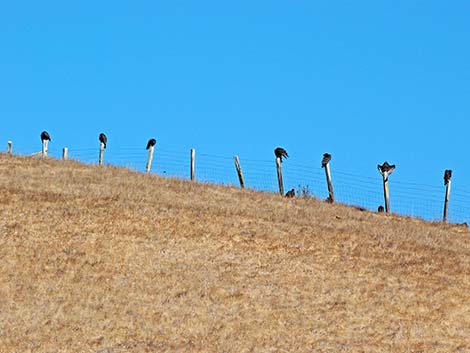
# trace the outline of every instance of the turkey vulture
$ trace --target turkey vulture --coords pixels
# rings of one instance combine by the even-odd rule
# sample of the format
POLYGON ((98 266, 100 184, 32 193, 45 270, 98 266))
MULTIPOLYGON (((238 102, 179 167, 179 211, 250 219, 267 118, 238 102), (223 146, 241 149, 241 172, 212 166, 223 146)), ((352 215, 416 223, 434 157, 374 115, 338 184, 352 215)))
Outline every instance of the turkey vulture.
POLYGON ((280 159, 282 163, 282 157, 287 158, 288 158, 288 154, 286 150, 280 147, 277 147, 274 151, 276 158, 280 158, 280 159))
POLYGON ((391 165, 387 162, 386 161, 382 164, 384 165, 377 165, 379 171, 382 175, 385 173, 387 173, 389 176, 393 172, 396 166, 395 165, 391 165))
POLYGON ((452 176, 452 170, 445 170, 444 177, 444 185, 447 185, 450 180, 452 176))
POLYGON ((324 167, 328 164, 331 159, 331 154, 325 153, 323 155, 322 163, 322 167, 324 167))
POLYGON ((99 140, 102 144, 103 142, 104 148, 106 148, 107 140, 107 138, 105 134, 104 133, 100 133, 99 138, 99 140))
POLYGON ((151 147, 156 145, 156 139, 153 138, 149 140, 146 147, 147 150, 151 147))
POLYGON ((293 198, 295 195, 295 191, 296 190, 292 189, 286 193, 285 196, 285 197, 289 198, 293 198))
POLYGON ((41 141, 45 141, 46 140, 50 141, 51 140, 50 136, 47 131, 43 131, 40 136, 41 136, 41 141))

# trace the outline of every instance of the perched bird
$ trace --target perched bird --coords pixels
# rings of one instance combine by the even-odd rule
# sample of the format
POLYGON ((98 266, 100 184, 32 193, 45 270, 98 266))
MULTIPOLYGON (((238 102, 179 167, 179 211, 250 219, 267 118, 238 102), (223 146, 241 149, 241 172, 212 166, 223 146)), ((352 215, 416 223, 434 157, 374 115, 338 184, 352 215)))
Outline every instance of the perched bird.
POLYGON ((276 158, 280 158, 280 159, 282 163, 282 157, 287 158, 288 158, 288 154, 286 150, 280 147, 277 147, 274 151, 276 158))
POLYGON ((325 153, 324 152, 323 157, 321 164, 322 162, 322 168, 323 168, 328 164, 331 159, 331 154, 327 153, 325 153))
POLYGON ((106 148, 107 140, 107 138, 105 134, 104 133, 100 133, 99 138, 99 140, 102 144, 103 142, 104 148, 106 148))
POLYGON ((386 161, 382 164, 384 165, 377 165, 379 171, 382 175, 385 173, 387 173, 389 176, 393 172, 396 166, 395 165, 391 165, 387 162, 386 161))
POLYGON ((289 198, 293 198, 295 195, 295 191, 296 190, 292 189, 286 193, 285 196, 285 197, 289 198))
POLYGON ((445 170, 444 177, 444 185, 447 185, 450 180, 452 176, 452 170, 445 170))
POLYGON ((45 141, 46 140, 50 141, 51 140, 50 136, 47 131, 43 131, 40 136, 41 137, 41 141, 45 141))
POLYGON ((384 207, 381 205, 378 206, 378 211, 379 213, 383 213, 384 211, 384 207))
POLYGON ((149 150, 149 148, 156 145, 156 139, 152 138, 151 140, 150 138, 147 144, 146 149, 149 150))

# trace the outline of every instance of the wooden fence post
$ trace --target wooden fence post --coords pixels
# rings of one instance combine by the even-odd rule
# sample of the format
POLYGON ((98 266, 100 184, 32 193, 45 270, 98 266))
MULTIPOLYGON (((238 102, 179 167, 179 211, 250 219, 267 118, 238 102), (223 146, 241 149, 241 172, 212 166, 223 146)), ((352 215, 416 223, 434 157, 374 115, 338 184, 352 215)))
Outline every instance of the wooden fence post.
POLYGON ((99 159, 99 165, 101 166, 103 163, 104 152, 105 148, 105 144, 102 142, 100 142, 100 146, 99 159))
POLYGON ((281 157, 276 157, 276 162, 277 174, 278 180, 279 192, 282 196, 284 195, 284 191, 282 173, 282 162, 281 157))
POLYGON ((327 199, 327 201, 333 203, 334 201, 334 194, 331 176, 329 163, 331 159, 331 155, 327 153, 324 153, 323 156, 322 162, 322 166, 325 170, 325 172, 327 183, 329 195, 327 199))
POLYGON ((42 157, 47 157, 48 151, 48 141, 50 140, 45 139, 43 140, 42 141, 42 157))
POLYGON ((48 143, 51 139, 49 134, 47 131, 43 131, 40 136, 41 137, 42 145, 42 149, 41 153, 42 157, 47 157, 48 151, 48 143))
POLYGON ((147 163, 146 166, 146 173, 150 173, 153 157, 154 150, 154 146, 149 146, 148 150, 149 150, 147 163))
POLYGON ((284 191, 282 175, 282 157, 287 158, 289 157, 287 152, 284 148, 280 147, 278 147, 274 149, 274 153, 276 157, 276 166, 278 179, 279 191, 282 197, 283 195, 284 197, 284 191))
POLYGON ((190 180, 194 181, 195 179, 195 150, 193 147, 190 152, 190 180))
POLYGON ((443 221, 445 223, 447 222, 448 206, 450 196, 451 184, 452 170, 445 170, 444 177, 444 185, 446 186, 446 190, 444 206, 443 221))
POLYGON ((396 166, 394 165, 389 165, 386 161, 382 164, 384 165, 379 165, 377 166, 379 171, 383 177, 384 199, 385 197, 385 211, 388 213, 390 210, 389 192, 388 183, 388 176, 391 175, 394 170, 396 166))
POLYGON ((245 188, 245 184, 243 175, 240 164, 238 156, 234 156, 234 160, 236 169, 238 176, 241 188, 245 188))
POLYGON ((12 155, 12 141, 8 141, 8 148, 7 153, 10 155, 12 155))
POLYGON ((64 160, 68 160, 68 148, 66 147, 63 148, 62 159, 64 160))
POLYGON ((150 173, 153 158, 154 148, 155 144, 156 146, 156 139, 152 138, 150 139, 149 139, 147 144, 146 149, 149 150, 147 163, 146 166, 146 173, 150 173))

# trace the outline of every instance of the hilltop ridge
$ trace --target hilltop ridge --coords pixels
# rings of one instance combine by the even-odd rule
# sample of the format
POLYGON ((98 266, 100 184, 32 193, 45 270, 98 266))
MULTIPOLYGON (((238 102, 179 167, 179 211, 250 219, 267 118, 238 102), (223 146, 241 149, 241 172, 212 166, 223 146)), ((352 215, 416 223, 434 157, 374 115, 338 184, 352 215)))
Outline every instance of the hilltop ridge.
POLYGON ((470 352, 470 233, 462 227, 422 221, 417 219, 360 211, 348 206, 327 203, 311 198, 284 198, 275 194, 148 175, 117 167, 89 165, 76 162, 0 155, 0 193, 2 200, 0 223, 0 352, 158 352, 167 351, 210 352, 339 352, 470 352))

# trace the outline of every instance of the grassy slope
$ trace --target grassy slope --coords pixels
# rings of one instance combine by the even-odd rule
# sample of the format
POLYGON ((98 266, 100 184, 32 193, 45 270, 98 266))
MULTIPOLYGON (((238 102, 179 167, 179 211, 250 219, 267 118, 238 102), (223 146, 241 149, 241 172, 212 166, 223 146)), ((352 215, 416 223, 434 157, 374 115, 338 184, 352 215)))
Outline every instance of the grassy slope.
POLYGON ((343 352, 470 352, 470 236, 467 230, 456 226, 443 226, 395 216, 362 212, 340 205, 331 205, 312 199, 286 199, 275 195, 151 176, 111 167, 86 166, 78 163, 15 157, 0 155, 0 260, 0 352, 155 352, 166 351, 235 352, 343 352))

